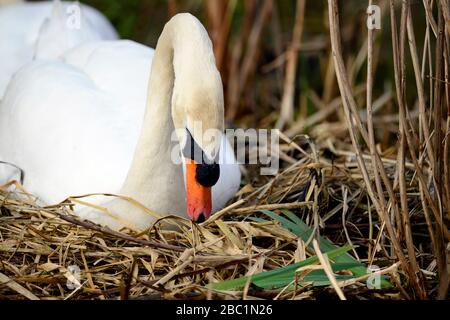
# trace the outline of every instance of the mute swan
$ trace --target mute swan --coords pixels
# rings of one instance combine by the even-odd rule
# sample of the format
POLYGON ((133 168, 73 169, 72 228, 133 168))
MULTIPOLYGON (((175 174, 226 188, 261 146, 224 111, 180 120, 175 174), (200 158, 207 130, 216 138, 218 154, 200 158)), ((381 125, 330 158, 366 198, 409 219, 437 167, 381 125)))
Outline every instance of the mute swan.
POLYGON ((40 58, 54 58, 77 45, 87 41, 100 40, 113 40, 117 39, 116 31, 105 17, 95 9, 86 5, 79 5, 68 2, 62 3, 58 0, 35 3, 21 2, 0 7, 0 100, 12 75, 21 67, 28 62, 32 61, 38 50, 40 58))
MULTIPOLYGON (((218 140, 204 134, 209 128, 223 131, 224 121, 223 90, 220 75, 217 69, 210 39, 202 24, 190 14, 178 14, 167 23, 162 32, 155 50, 128 40, 94 42, 83 44, 62 55, 58 61, 36 61, 27 65, 14 75, 0 107, 0 159, 16 165, 25 171, 24 187, 48 203, 56 203, 71 195, 94 193, 115 193, 131 197, 157 213, 186 216, 186 212, 192 220, 200 222, 208 218, 211 213, 223 207, 239 188, 240 172, 234 153, 224 135, 218 140), (193 141, 208 159, 213 159, 215 150, 219 149, 220 175, 218 182, 211 189, 206 185, 215 183, 216 170, 202 171, 204 167, 187 158, 184 165, 172 161, 175 148, 182 141, 193 141), (206 173, 207 183, 202 182, 198 175, 206 173), (177 129, 176 139, 172 139, 173 129, 177 129), (200 122, 202 129, 194 128, 200 122)), ((109 210, 107 215, 88 211, 78 213, 84 218, 117 229, 125 226, 140 230, 146 228, 156 219, 125 200, 115 198, 101 205, 109 210)), ((205 168, 217 168, 213 164, 205 168)))

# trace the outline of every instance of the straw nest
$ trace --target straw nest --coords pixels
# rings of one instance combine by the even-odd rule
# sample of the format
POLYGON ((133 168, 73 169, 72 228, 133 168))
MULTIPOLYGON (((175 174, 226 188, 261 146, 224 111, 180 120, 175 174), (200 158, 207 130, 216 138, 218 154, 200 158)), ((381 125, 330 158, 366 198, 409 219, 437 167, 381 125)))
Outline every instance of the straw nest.
MULTIPOLYGON (((224 292, 208 289, 208 284, 286 266, 315 254, 303 241, 276 222, 256 222, 247 218, 260 215, 259 211, 264 209, 276 212, 280 209, 290 209, 319 233, 325 235, 337 245, 351 244, 357 247, 352 253, 365 263, 388 267, 396 263, 390 248, 390 243, 365 191, 363 180, 350 145, 339 141, 346 141, 346 126, 325 124, 315 128, 310 137, 302 136, 291 141, 282 134, 281 157, 282 168, 277 176, 260 177, 254 167, 245 167, 245 184, 231 204, 200 226, 182 219, 180 231, 163 230, 158 222, 148 230, 139 234, 125 230, 115 232, 76 218, 72 211, 73 198, 54 206, 40 207, 33 196, 29 194, 16 182, 0 188, 0 299, 236 299, 247 298, 306 299, 317 298, 325 294, 336 297, 332 288, 318 288, 311 285, 295 290, 259 290, 250 285, 241 290, 224 292)), ((384 297, 401 298, 402 289, 380 292, 368 290, 362 279, 342 286, 347 297, 362 298, 384 297)), ((429 241, 425 235, 418 248, 423 252, 420 262, 432 281, 436 265, 429 257, 429 241)), ((383 160, 388 173, 394 175, 396 161, 390 159, 389 154, 384 154, 383 160)), ((403 279, 401 270, 394 269, 390 274, 392 282, 401 287, 403 279)), ((414 208, 419 207, 416 195, 412 192, 407 196, 415 216, 414 208)), ((407 166, 407 177, 413 176, 411 166, 407 166)))

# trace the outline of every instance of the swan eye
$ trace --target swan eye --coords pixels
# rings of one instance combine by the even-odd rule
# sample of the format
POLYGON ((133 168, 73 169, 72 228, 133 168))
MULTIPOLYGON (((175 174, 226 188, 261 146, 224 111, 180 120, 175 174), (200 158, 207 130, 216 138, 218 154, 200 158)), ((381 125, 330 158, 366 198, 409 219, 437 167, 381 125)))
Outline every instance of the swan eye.
POLYGON ((197 164, 196 169, 196 179, 198 183, 205 187, 211 187, 215 185, 219 179, 220 175, 220 168, 219 164, 214 163, 212 164, 208 164, 202 163, 204 164, 197 164))

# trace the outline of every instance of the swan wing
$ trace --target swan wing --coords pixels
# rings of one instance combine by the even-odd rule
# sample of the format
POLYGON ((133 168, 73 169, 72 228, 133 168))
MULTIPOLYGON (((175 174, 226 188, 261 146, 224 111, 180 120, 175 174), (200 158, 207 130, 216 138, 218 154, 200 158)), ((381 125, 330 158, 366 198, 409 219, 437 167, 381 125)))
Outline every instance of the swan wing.
MULTIPOLYGON (((53 1, 46 1, 37 3, 22 2, 6 6, 0 8, 0 98, 2 97, 10 80, 12 75, 21 67, 32 60, 35 55, 36 44, 46 21, 51 17, 53 5, 53 1)), ((75 34, 75 40, 71 39, 67 39, 67 34, 63 32, 60 28, 57 33, 53 33, 43 44, 61 43, 64 39, 63 48, 59 47, 56 49, 64 51, 80 43, 88 38, 92 40, 97 39, 110 40, 117 39, 117 33, 110 23, 100 12, 93 8, 86 5, 81 5, 81 11, 83 16, 87 22, 82 34, 90 34, 90 36, 76 37, 76 33, 72 33, 72 38, 75 34)), ((68 6, 73 4, 64 2, 62 7, 66 14, 68 6)))
POLYGON ((133 92, 132 87, 150 74, 150 63, 153 50, 134 43, 119 41, 118 45, 112 42, 102 42, 86 44, 64 56, 62 60, 30 62, 14 75, 0 107, 0 159, 13 163, 25 171, 25 187, 31 192, 37 195, 46 203, 53 203, 63 200, 69 195, 76 195, 99 192, 115 193, 119 192, 130 166, 142 123, 142 115, 145 109, 144 96, 132 99, 133 92), (121 59, 115 60, 110 51, 118 46, 127 46, 126 54, 121 50, 121 59), (109 77, 110 81, 101 81, 99 77, 109 77), (101 60, 105 60, 105 66, 96 63, 101 60), (105 68, 108 64, 119 68, 105 68), (146 60, 144 65, 139 59, 146 60))

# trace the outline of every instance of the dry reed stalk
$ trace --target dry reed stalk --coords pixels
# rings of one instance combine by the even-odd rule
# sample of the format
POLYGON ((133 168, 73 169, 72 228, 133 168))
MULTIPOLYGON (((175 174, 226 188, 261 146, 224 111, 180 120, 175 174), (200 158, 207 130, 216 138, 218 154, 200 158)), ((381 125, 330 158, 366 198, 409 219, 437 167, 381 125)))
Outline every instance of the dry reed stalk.
POLYGON ((208 28, 213 44, 214 52, 218 68, 223 78, 227 79, 227 63, 228 39, 230 31, 232 18, 233 16, 236 4, 236 0, 213 0, 204 2, 208 20, 208 28))
MULTIPOLYGON (((273 7, 270 24, 271 36, 272 36, 274 53, 276 57, 284 58, 284 50, 283 35, 281 25, 279 9, 279 3, 275 1, 273 7)), ((281 93, 283 89, 283 81, 284 73, 282 67, 284 63, 280 63, 280 59, 276 59, 268 65, 262 67, 263 73, 269 73, 273 67, 276 70, 275 75, 276 82, 275 85, 279 93, 281 93)))
POLYGON ((440 210, 440 216, 436 216, 437 224, 436 236, 437 242, 436 255, 440 276, 439 290, 438 297, 445 300, 448 291, 450 278, 448 267, 446 247, 444 237, 447 229, 443 221, 443 207, 446 203, 443 198, 444 195, 443 190, 444 190, 442 174, 446 165, 442 162, 445 159, 443 147, 443 140, 444 136, 442 128, 442 119, 444 119, 443 102, 443 84, 445 64, 444 55, 446 44, 445 42, 448 37, 444 36, 449 29, 448 21, 449 15, 448 11, 449 6, 440 0, 437 6, 438 10, 437 42, 436 49, 434 88, 434 134, 433 139, 435 156, 433 165, 435 194, 437 199, 437 205, 440 210))
POLYGON ((325 255, 323 255, 321 251, 318 243, 316 239, 314 239, 313 242, 314 249, 324 270, 332 285, 333 289, 334 289, 341 300, 347 300, 344 294, 338 284, 332 270, 330 263, 328 259, 325 255))
POLYGON ((236 66, 232 71, 237 72, 233 87, 234 91, 229 91, 228 107, 226 115, 226 119, 234 119, 237 113, 242 93, 244 89, 248 84, 250 79, 256 68, 257 56, 263 28, 271 13, 273 6, 273 0, 264 0, 263 4, 253 25, 247 39, 243 36, 240 44, 236 52, 241 54, 244 41, 246 44, 246 51, 239 69, 236 66))
POLYGON ((177 1, 175 0, 168 0, 167 6, 168 10, 168 16, 171 17, 172 17, 178 13, 178 8, 177 1))
MULTIPOLYGON (((367 72, 366 95, 367 123, 368 127, 369 141, 370 142, 369 147, 371 155, 372 167, 377 168, 376 157, 377 149, 376 151, 375 133, 373 123, 373 107, 372 103, 373 78, 374 80, 373 71, 373 53, 374 33, 374 29, 368 28, 367 55, 367 72)), ((379 198, 383 200, 383 195, 384 191, 381 183, 381 179, 379 174, 375 168, 374 172, 375 179, 375 183, 379 198)), ((372 5, 372 0, 369 0, 369 6, 372 5)), ((383 206, 385 205, 383 202, 383 206)))
POLYGON ((284 85, 284 91, 281 103, 280 112, 280 116, 276 125, 277 129, 282 129, 287 123, 291 123, 293 121, 294 111, 294 104, 296 77, 297 73, 298 55, 300 47, 303 29, 305 10, 305 6, 306 0, 297 0, 296 5, 296 10, 295 21, 292 38, 292 41, 286 53, 286 65, 284 85))
POLYGON ((413 241, 407 201, 406 197, 405 164, 405 154, 407 142, 411 152, 413 147, 410 140, 407 141, 406 137, 409 126, 406 119, 407 110, 405 104, 405 64, 405 41, 407 22, 407 17, 409 13, 409 5, 408 1, 403 1, 402 6, 400 32, 400 40, 398 40, 394 6, 394 2, 391 0, 391 21, 393 52, 395 81, 396 85, 397 99, 399 107, 400 121, 399 125, 400 139, 399 167, 398 176, 400 188, 400 199, 401 205, 402 221, 399 226, 405 235, 406 244, 410 261, 410 265, 411 269, 410 274, 415 276, 411 278, 416 289, 415 291, 419 298, 424 299, 427 297, 422 278, 416 259, 413 241))
MULTIPOLYGON (((446 227, 443 227, 443 224, 440 218, 439 208, 433 200, 429 189, 428 189, 424 174, 423 169, 420 165, 419 160, 417 156, 414 151, 414 141, 416 141, 413 136, 410 130, 404 130, 405 137, 409 147, 409 152, 412 160, 416 168, 417 172, 416 173, 420 183, 423 187, 424 196, 428 202, 431 210, 441 231, 446 239, 450 239, 450 233, 446 227)), ((403 108, 405 107, 402 102, 401 96, 398 96, 399 104, 400 109, 403 109, 400 113, 401 119, 404 125, 408 126, 409 124, 406 118, 406 111, 403 108)), ((398 77, 398 66, 394 69, 396 70, 395 75, 397 78, 396 83, 400 83, 400 79, 398 77)), ((394 57, 394 62, 398 65, 398 61, 394 57)), ((393 19, 393 15, 391 15, 391 19, 393 19)), ((396 53, 398 50, 393 51, 396 53)), ((415 131, 411 128, 412 132, 415 131)), ((397 43, 397 41, 394 42, 397 43)))
MULTIPOLYGON (((369 195, 380 217, 385 224, 396 255, 401 262, 403 267, 412 279, 417 278, 404 254, 401 246, 387 212, 384 202, 384 197, 380 197, 376 195, 373 189, 371 180, 369 178, 366 166, 362 158, 361 147, 358 142, 356 127, 362 136, 366 145, 370 145, 367 132, 362 125, 357 112, 357 109, 348 80, 342 57, 342 51, 340 45, 339 18, 337 3, 335 0, 329 0, 330 34, 331 38, 337 78, 343 101, 351 139, 357 155, 359 167, 363 175, 365 184, 369 195)), ((377 166, 390 197, 391 204, 394 208, 395 217, 399 216, 399 212, 390 182, 385 172, 385 169, 381 161, 378 153, 375 153, 375 159, 377 162, 377 166)), ((419 293, 423 291, 418 287, 416 287, 419 293)), ((412 284, 419 283, 413 279, 412 284)))
POLYGON ((244 1, 244 17, 241 30, 240 30, 238 38, 232 41, 230 57, 230 70, 227 81, 227 86, 228 88, 226 94, 227 100, 226 119, 231 120, 235 118, 238 111, 242 90, 240 87, 241 83, 241 59, 246 46, 246 42, 250 34, 254 20, 253 14, 256 9, 256 0, 244 1))
MULTIPOLYGON (((350 136, 356 153, 359 167, 362 173, 370 196, 380 215, 388 226, 389 231, 392 237, 394 234, 393 229, 390 223, 389 218, 384 210, 380 205, 378 197, 376 197, 371 184, 366 166, 363 161, 361 148, 358 142, 355 124, 368 145, 367 133, 363 127, 357 112, 356 103, 353 98, 352 91, 349 85, 345 68, 342 57, 342 51, 340 45, 340 38, 337 2, 332 0, 328 1, 329 7, 330 31, 334 61, 338 82, 342 96, 344 108, 346 115, 347 124, 350 132, 350 136)), ((396 244, 395 247, 397 252, 402 256, 401 250, 399 248, 399 244, 396 244)))
POLYGON ((444 154, 444 182, 446 205, 447 217, 450 217, 450 137, 449 139, 450 131, 450 57, 450 4, 443 1, 440 1, 441 9, 443 13, 445 20, 446 27, 445 40, 444 64, 444 83, 446 98, 447 113, 447 117, 443 150, 444 154))

